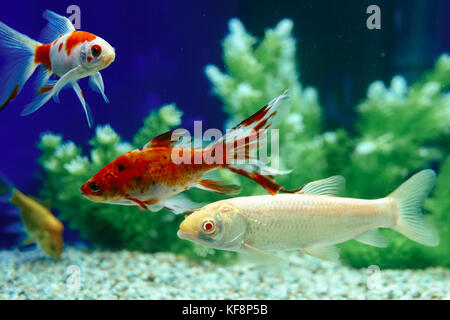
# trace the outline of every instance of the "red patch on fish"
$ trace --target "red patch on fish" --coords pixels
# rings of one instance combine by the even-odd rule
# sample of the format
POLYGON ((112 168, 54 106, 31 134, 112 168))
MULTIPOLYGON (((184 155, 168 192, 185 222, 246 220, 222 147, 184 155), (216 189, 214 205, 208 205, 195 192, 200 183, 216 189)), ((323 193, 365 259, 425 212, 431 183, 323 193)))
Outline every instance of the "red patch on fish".
POLYGON ((259 121, 264 118, 270 109, 270 108, 267 104, 266 106, 262 108, 257 112, 256 113, 240 123, 239 126, 249 126, 259 121))
POLYGON ((40 95, 50 91, 53 89, 53 86, 42 86, 44 87, 39 87, 38 91, 38 95, 40 95))
POLYGON ((35 56, 34 62, 37 64, 42 64, 46 66, 47 68, 51 70, 50 51, 50 44, 46 44, 42 45, 39 45, 36 47, 35 56))
POLYGON ((5 102, 0 106, 0 111, 4 109, 9 103, 10 102, 17 97, 19 88, 19 84, 17 84, 14 88, 12 92, 5 102))
POLYGON ((95 35, 88 32, 80 31, 74 31, 68 37, 67 36, 65 49, 67 53, 67 55, 70 55, 72 50, 78 45, 86 41, 91 41, 95 39, 96 37, 95 35))
POLYGON ((63 45, 63 43, 60 43, 59 48, 58 46, 58 51, 59 53, 62 49, 63 45))

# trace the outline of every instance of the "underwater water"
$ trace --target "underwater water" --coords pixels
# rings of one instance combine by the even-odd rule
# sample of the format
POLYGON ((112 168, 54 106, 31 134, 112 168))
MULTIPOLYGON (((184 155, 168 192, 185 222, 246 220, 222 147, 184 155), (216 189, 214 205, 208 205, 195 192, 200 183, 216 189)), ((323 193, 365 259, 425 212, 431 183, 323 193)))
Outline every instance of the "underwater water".
POLYGON ((0 299, 442 299, 450 298, 450 70, 449 1, 377 1, 375 8, 371 1, 235 1, 93 2, 80 0, 71 4, 54 1, 0 2, 0 130, 3 151, 0 160, 0 299), (173 149, 179 147, 188 150, 189 159, 201 150, 224 145, 224 153, 213 152, 213 159, 231 159, 231 165, 212 166, 201 153, 200 162, 175 163, 173 149), (253 144, 250 128, 260 139, 269 132, 268 156, 258 152, 257 162, 228 135, 235 132, 247 148, 265 149, 265 143, 253 144), (184 127, 193 137, 191 144, 171 145, 168 131, 184 127), (229 157, 227 146, 244 156, 245 165, 229 157), (206 129, 216 129, 211 139, 206 129))

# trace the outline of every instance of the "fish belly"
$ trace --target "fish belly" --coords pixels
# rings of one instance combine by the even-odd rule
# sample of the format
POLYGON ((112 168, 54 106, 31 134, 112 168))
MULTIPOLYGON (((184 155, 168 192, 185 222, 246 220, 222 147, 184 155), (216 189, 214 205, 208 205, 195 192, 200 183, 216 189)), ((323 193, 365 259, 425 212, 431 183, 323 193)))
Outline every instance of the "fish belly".
POLYGON ((367 200, 321 196, 287 194, 285 195, 253 197, 252 203, 246 203, 243 210, 247 223, 246 241, 251 245, 262 250, 294 250, 315 245, 330 245, 350 240, 374 228, 389 226, 394 223, 390 209, 390 204, 387 199, 367 200))
POLYGON ((165 184, 158 184, 160 185, 151 186, 148 188, 137 188, 131 191, 130 196, 141 201, 146 201, 152 199, 158 200, 158 203, 162 203, 165 200, 185 190, 185 187, 180 185, 174 185, 170 186, 165 184))

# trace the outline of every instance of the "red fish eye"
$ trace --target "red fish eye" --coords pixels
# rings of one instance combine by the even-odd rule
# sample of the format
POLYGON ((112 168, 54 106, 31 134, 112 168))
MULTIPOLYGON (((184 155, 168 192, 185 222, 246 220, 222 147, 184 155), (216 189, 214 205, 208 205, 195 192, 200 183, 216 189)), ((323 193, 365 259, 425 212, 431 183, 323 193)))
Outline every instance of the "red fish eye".
POLYGON ((208 219, 209 220, 205 220, 202 225, 202 228, 205 233, 210 234, 214 232, 215 230, 215 225, 213 221, 208 219))
POLYGON ((97 45, 92 46, 91 51, 91 52, 94 57, 98 57, 101 53, 102 50, 100 46, 96 44, 97 45))

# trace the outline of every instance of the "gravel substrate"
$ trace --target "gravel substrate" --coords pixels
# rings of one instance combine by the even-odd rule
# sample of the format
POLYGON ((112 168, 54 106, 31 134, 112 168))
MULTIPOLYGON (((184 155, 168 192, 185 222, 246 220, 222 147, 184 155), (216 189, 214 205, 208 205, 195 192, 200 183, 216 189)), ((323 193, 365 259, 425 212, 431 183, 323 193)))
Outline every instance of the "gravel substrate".
POLYGON ((271 268, 247 262, 240 262, 229 266, 217 265, 209 262, 195 263, 182 256, 178 256, 168 253, 147 254, 124 251, 114 252, 71 247, 66 247, 61 262, 45 257, 39 252, 0 251, 0 299, 450 299, 450 269, 432 268, 424 270, 379 270, 374 266, 369 269, 352 269, 339 263, 325 262, 312 257, 293 254, 285 256, 286 263, 271 268))

